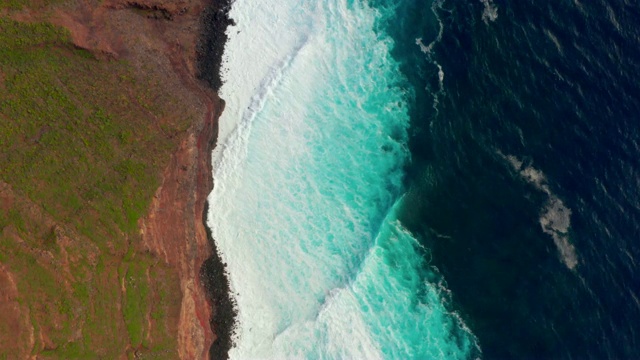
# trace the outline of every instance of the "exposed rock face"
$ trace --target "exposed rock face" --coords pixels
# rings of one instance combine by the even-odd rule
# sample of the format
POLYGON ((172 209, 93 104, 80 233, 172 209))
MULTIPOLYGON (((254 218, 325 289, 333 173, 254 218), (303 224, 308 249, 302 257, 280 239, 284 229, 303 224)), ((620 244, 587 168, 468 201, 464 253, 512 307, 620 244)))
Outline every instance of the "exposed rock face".
POLYGON ((18 301, 18 289, 13 275, 4 266, 0 265, 0 313, 4 317, 3 321, 9 328, 9 330, 17 334, 16 338, 23 340, 16 342, 0 342, 0 347, 9 351, 22 358, 28 358, 29 353, 28 350, 32 348, 35 341, 35 337, 34 330, 28 320, 29 316, 29 308, 18 301))
POLYGON ((217 91, 221 87, 222 83, 220 75, 220 71, 222 67, 222 57, 227 40, 226 31, 227 27, 234 24, 233 20, 229 16, 230 9, 232 0, 216 0, 204 10, 202 17, 202 30, 203 36, 199 39, 198 48, 200 59, 197 64, 199 78, 208 83, 211 88, 217 91))
POLYGON ((211 106, 203 123, 185 139, 173 157, 169 166, 166 170, 162 185, 155 196, 149 215, 142 223, 143 241, 148 249, 176 268, 180 274, 181 286, 183 296, 179 324, 179 354, 182 359, 206 359, 214 337, 209 325, 211 317, 211 308, 199 277, 201 265, 211 254, 204 224, 201 218, 204 212, 206 198, 212 188, 210 155, 217 128, 217 118, 223 103, 218 102, 215 107, 211 106))
MULTIPOLYGON (((153 0, 108 0, 100 6, 80 5, 71 12, 59 12, 56 17, 57 23, 68 28, 76 45, 109 58, 127 59, 140 68, 150 68, 163 76, 163 80, 182 101, 187 101, 203 116, 196 118, 164 171, 162 185, 157 191, 148 214, 140 223, 144 248, 174 268, 179 275, 182 294, 178 331, 178 352, 181 359, 207 359, 212 344, 216 338, 210 327, 216 326, 212 318, 212 295, 206 294, 201 279, 201 266, 213 254, 204 223, 206 198, 212 189, 211 151, 217 136, 217 120, 225 104, 214 93, 220 85, 218 70, 226 37, 224 32, 229 22, 226 16, 228 1, 184 0, 175 1, 153 0), (202 34, 216 38, 198 38, 202 34)), ((218 356, 226 357, 225 350, 218 356)), ((209 288, 216 285, 208 282, 209 288)), ((230 343, 227 338, 227 350, 230 343)), ((230 323, 225 329, 230 330, 230 323)))
POLYGON ((181 0, 176 1, 154 0, 111 0, 105 2, 105 6, 115 9, 121 9, 132 8, 146 11, 149 17, 158 19, 163 18, 171 21, 176 16, 186 13, 193 5, 193 1, 181 0))

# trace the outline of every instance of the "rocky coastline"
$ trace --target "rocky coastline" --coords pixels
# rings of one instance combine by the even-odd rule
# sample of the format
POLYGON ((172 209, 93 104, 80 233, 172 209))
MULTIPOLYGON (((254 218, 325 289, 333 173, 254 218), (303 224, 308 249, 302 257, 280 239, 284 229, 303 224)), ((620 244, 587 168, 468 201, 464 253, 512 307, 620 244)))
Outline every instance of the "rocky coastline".
MULTIPOLYGON (((233 344, 233 333, 237 311, 230 294, 230 288, 226 273, 226 266, 218 254, 215 241, 207 224, 209 206, 206 199, 202 208, 202 222, 206 232, 210 256, 201 264, 199 278, 206 292, 208 301, 212 304, 212 313, 210 317, 210 325, 215 337, 215 339, 209 348, 209 359, 227 359, 229 351, 233 344)), ((222 85, 221 73, 222 67, 222 57, 227 39, 226 30, 228 26, 233 25, 233 21, 229 16, 232 0, 220 0, 209 5, 202 15, 202 27, 198 49, 199 56, 198 60, 199 78, 217 92, 222 85)), ((206 142, 206 146, 198 147, 207 152, 203 154, 207 160, 207 177, 208 190, 205 197, 210 193, 213 187, 211 156, 212 150, 216 146, 218 118, 224 109, 223 100, 216 117, 215 128, 215 133, 213 137, 206 136, 202 138, 203 143, 206 142)))
MULTIPOLYGON (((180 321, 181 357, 185 359, 194 358, 227 359, 229 350, 233 344, 232 339, 236 311, 232 301, 224 264, 218 255, 214 240, 207 225, 208 204, 206 199, 213 188, 211 154, 217 139, 218 119, 224 108, 224 101, 218 98, 217 93, 222 83, 220 74, 224 47, 227 40, 226 27, 233 24, 228 15, 231 4, 231 0, 205 1, 205 6, 199 14, 199 28, 195 51, 195 64, 189 67, 193 72, 198 83, 194 88, 201 88, 203 82, 208 89, 201 90, 205 98, 209 98, 206 114, 202 122, 194 124, 193 133, 174 155, 174 160, 165 172, 165 184, 158 191, 157 199, 164 199, 153 206, 149 218, 155 218, 157 225, 169 221, 172 213, 185 213, 181 211, 159 214, 158 209, 181 202, 180 198, 189 199, 185 211, 193 216, 194 221, 185 218, 187 240, 184 249, 176 249, 182 264, 188 264, 182 268, 183 298, 180 321), (175 182, 189 185, 176 192, 171 184, 175 182), (201 337, 205 341, 196 341, 201 337)), ((164 238, 166 234, 158 234, 157 238, 164 238)), ((149 239, 149 243, 155 243, 157 239, 149 239)))

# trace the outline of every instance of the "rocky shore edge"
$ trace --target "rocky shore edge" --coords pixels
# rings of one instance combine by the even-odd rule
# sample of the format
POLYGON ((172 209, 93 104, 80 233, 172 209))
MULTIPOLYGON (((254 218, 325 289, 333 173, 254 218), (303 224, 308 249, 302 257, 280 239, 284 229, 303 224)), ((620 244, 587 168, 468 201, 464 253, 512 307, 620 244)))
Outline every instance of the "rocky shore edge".
MULTIPOLYGON (((140 222, 144 248, 176 268, 179 276, 182 296, 178 328, 178 352, 181 359, 227 359, 232 342, 236 312, 231 298, 224 264, 218 255, 214 240, 206 224, 208 209, 207 198, 213 188, 212 165, 212 151, 216 144, 218 132, 218 119, 224 108, 224 101, 218 97, 217 92, 221 86, 222 57, 227 39, 226 28, 233 23, 229 16, 232 0, 142 0, 136 1, 117 0, 107 3, 107 7, 133 9, 146 15, 147 29, 153 32, 147 40, 155 38, 164 45, 152 52, 143 49, 142 55, 130 54, 141 50, 125 46, 115 51, 116 55, 142 60, 166 57, 172 71, 179 78, 180 88, 174 90, 193 99, 194 106, 205 114, 194 121, 180 145, 173 155, 162 177, 162 184, 155 193, 148 215, 140 222)), ((117 40, 106 44, 121 44, 117 40)), ((179 85, 168 81, 167 86, 179 85)))
MULTIPOLYGON (((210 320, 211 328, 216 338, 209 350, 209 359, 227 359, 229 351, 233 344, 233 338, 235 322, 237 315, 236 307, 231 296, 229 283, 226 273, 226 265, 219 256, 215 242, 207 223, 209 204, 205 201, 202 216, 202 221, 205 228, 212 256, 205 260, 200 269, 200 280, 204 287, 213 309, 210 320)), ((222 69, 222 57, 227 39, 226 30, 229 25, 233 25, 233 21, 229 16, 232 0, 222 0, 208 6, 202 17, 202 32, 198 50, 200 55, 198 60, 199 70, 199 76, 203 81, 207 82, 212 89, 219 90, 222 85, 221 73, 222 69)), ((216 144, 215 139, 210 145, 212 151, 216 144)), ((209 166, 211 166, 211 151, 209 151, 209 166)))
POLYGON ((149 214, 142 226, 147 249, 165 258, 167 262, 178 268, 182 292, 182 300, 178 330, 179 355, 183 359, 227 359, 231 347, 236 313, 230 294, 224 264, 218 255, 214 240, 207 225, 208 204, 207 198, 213 188, 212 165, 212 151, 216 144, 218 129, 218 119, 224 108, 224 101, 218 97, 217 92, 221 86, 222 57, 227 39, 226 28, 233 23, 229 16, 232 0, 193 0, 189 13, 182 6, 167 8, 162 0, 149 0, 146 4, 136 3, 134 8, 152 11, 151 18, 160 19, 159 24, 180 22, 182 18, 194 17, 186 28, 195 38, 185 38, 190 43, 184 43, 173 52, 169 52, 173 68, 194 95, 198 96, 206 105, 206 115, 194 123, 164 173, 162 186, 158 189, 149 214))

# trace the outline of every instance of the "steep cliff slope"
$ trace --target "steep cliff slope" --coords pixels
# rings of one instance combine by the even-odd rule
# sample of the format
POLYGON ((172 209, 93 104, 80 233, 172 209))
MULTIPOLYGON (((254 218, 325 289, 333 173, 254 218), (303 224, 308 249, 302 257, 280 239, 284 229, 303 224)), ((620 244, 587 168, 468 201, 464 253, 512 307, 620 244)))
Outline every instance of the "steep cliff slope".
POLYGON ((223 106, 210 85, 218 74, 199 65, 198 61, 215 62, 221 48, 199 38, 203 31, 203 14, 220 13, 221 24, 226 24, 223 5, 198 0, 166 1, 126 1, 0 0, 0 359, 141 358, 206 358, 214 336, 210 328, 211 308, 200 280, 200 265, 212 254, 202 219, 206 196, 211 189, 210 151, 217 133, 216 120, 223 106))

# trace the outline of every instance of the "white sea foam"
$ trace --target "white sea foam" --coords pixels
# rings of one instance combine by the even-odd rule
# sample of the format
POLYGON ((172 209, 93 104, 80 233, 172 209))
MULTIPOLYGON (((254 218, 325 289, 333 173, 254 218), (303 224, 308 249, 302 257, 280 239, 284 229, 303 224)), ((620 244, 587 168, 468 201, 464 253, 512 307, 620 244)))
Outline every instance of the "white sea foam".
POLYGON ((438 107, 439 103, 439 99, 444 93, 444 78, 445 74, 441 65, 435 60, 433 52, 433 47, 442 40, 444 26, 438 12, 438 10, 442 8, 443 2, 442 0, 437 0, 432 2, 431 9, 433 15, 438 24, 438 32, 434 39, 427 45, 425 45, 422 38, 416 38, 415 42, 423 53, 426 54, 429 60, 438 70, 438 81, 439 87, 437 91, 433 91, 433 108, 437 114, 439 111, 438 107))
POLYGON ((307 21, 308 13, 311 9, 310 5, 304 4, 300 7, 290 2, 281 2, 277 4, 263 2, 252 5, 256 13, 262 12, 264 22, 246 12, 239 10, 239 6, 233 4, 230 15, 238 25, 228 28, 227 33, 233 43, 243 44, 243 46, 227 46, 223 56, 222 78, 224 82, 242 83, 242 86, 223 86, 221 93, 227 104, 224 113, 224 121, 220 121, 218 139, 218 143, 223 145, 214 149, 214 158, 218 158, 223 148, 228 145, 226 140, 233 131, 241 131, 242 127, 247 128, 246 122, 251 120, 272 89, 277 86, 282 74, 305 44, 312 30, 311 23, 307 21), (260 43, 260 38, 278 37, 279 41, 277 45, 266 43, 260 43), (252 56, 247 56, 248 51, 252 56))
POLYGON ((541 212, 539 222, 542 228, 543 232, 551 236, 558 250, 560 257, 566 266, 570 269, 575 269, 578 263, 578 258, 575 247, 570 241, 569 233, 571 224, 571 209, 566 206, 563 201, 552 192, 547 182, 546 177, 543 172, 528 165, 524 165, 523 161, 512 155, 504 155, 499 152, 502 157, 509 162, 513 169, 519 173, 521 177, 540 191, 544 192, 547 196, 547 200, 541 212))
POLYGON ((402 166, 408 158, 407 141, 408 112, 402 74, 389 54, 392 40, 373 31, 379 13, 357 0, 286 0, 268 3, 245 0, 236 0, 230 13, 238 25, 227 30, 230 38, 225 55, 226 70, 221 95, 228 103, 221 118, 219 144, 214 154, 214 189, 210 197, 209 224, 222 259, 226 263, 231 289, 237 305, 238 319, 232 358, 341 358, 364 359, 393 358, 464 358, 474 346, 473 338, 447 309, 437 286, 424 282, 425 262, 416 250, 417 242, 396 220, 393 205, 402 185, 402 166))
POLYGON ((487 25, 489 21, 495 21, 498 17, 498 9, 496 5, 494 4, 492 0, 479 0, 483 3, 484 7, 482 15, 482 19, 487 25))

